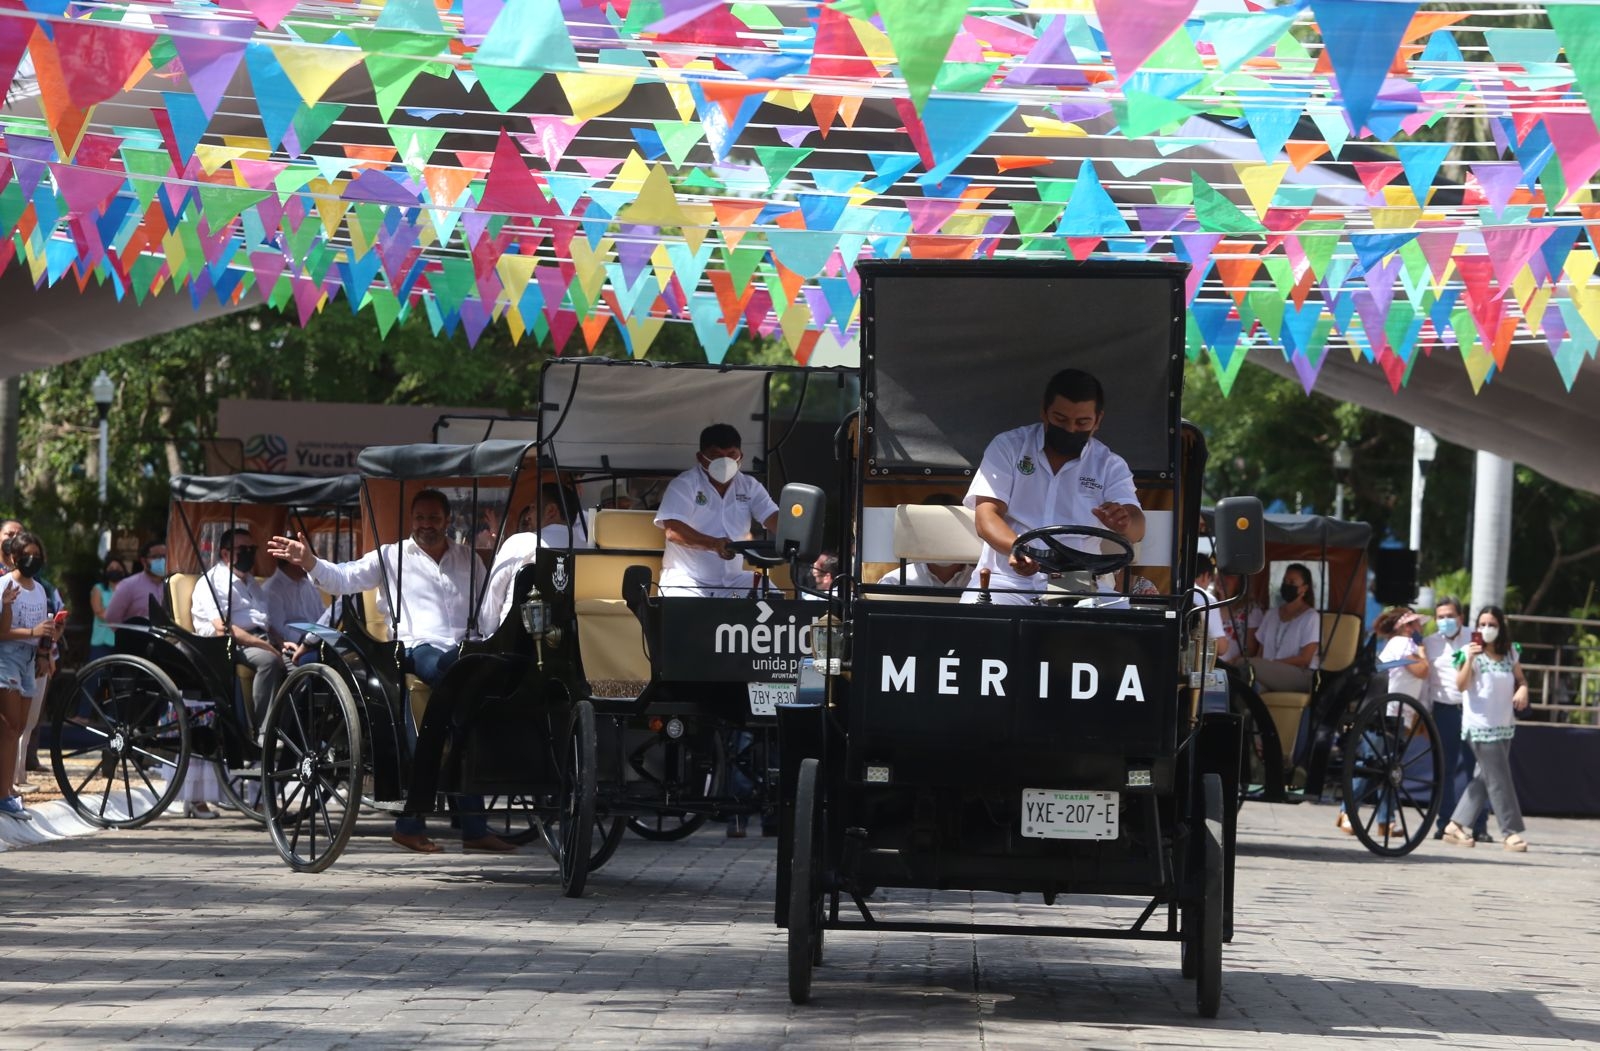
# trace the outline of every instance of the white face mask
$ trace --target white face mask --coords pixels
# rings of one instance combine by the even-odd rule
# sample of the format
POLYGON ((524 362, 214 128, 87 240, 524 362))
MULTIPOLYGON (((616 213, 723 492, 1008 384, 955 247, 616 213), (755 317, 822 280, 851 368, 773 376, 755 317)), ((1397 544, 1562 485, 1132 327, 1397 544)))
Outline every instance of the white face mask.
POLYGON ((740 462, 730 457, 720 457, 710 461, 706 468, 708 474, 716 483, 723 484, 731 482, 740 472, 740 462))
POLYGON ((1479 630, 1485 643, 1494 643, 1498 637, 1499 631, 1498 627, 1494 625, 1489 625, 1480 628, 1479 630))

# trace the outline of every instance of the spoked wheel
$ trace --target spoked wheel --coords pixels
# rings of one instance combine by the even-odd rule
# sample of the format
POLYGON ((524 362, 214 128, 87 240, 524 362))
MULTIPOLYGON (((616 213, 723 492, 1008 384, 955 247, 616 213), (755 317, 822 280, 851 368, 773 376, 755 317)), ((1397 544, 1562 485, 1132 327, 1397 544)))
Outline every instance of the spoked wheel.
POLYGON ((1442 793, 1442 749, 1431 713, 1411 696, 1395 693, 1365 703, 1344 740, 1343 796, 1346 812, 1358 838, 1373 853, 1387 857, 1405 856, 1424 841, 1438 816, 1442 793))
POLYGON ((1223 837, 1223 790, 1220 776, 1213 773, 1203 775, 1201 785, 1203 812, 1203 829, 1195 830, 1201 833, 1201 879, 1202 897, 1195 907, 1194 941, 1189 949, 1195 974, 1197 1011, 1204 1018, 1216 1018, 1220 1007, 1222 978, 1223 913, 1225 896, 1225 863, 1223 837))
POLYGON ((1268 792, 1284 784, 1283 752, 1277 743, 1269 745, 1261 730, 1263 726, 1271 724, 1271 715, 1259 698, 1246 688, 1235 685, 1230 691, 1230 706, 1234 713, 1241 716, 1243 736, 1237 805, 1241 807, 1250 792, 1257 789, 1268 792))
POLYGON ((613 818, 597 817, 595 825, 597 839, 596 848, 589 862, 588 868, 591 873, 600 868, 616 853, 627 829, 627 821, 621 817, 613 818))
POLYGON ((661 807, 647 816, 627 818, 627 828, 643 838, 654 841, 676 841, 687 837, 704 825, 709 816, 705 810, 694 811, 673 809, 672 802, 693 802, 705 807, 723 794, 727 776, 726 750, 721 734, 710 728, 674 718, 636 741, 631 734, 627 759, 629 781, 651 787, 648 802, 661 807), (673 736, 674 723, 678 732, 673 736))
POLYGON ((816 758, 807 758, 800 766, 795 796, 793 845, 789 886, 787 953, 789 996, 796 1005, 810 1001, 812 968, 822 962, 825 916, 822 860, 824 820, 820 799, 819 783, 820 763, 816 758))
POLYGON ((255 741, 248 739, 248 732, 237 722, 219 714, 216 726, 212 728, 218 743, 216 759, 221 771, 219 783, 226 805, 258 824, 264 825, 267 819, 262 796, 261 752, 255 741))
POLYGON ((113 655, 91 662, 79 672, 74 689, 52 716, 51 762, 58 787, 80 816, 96 826, 136 828, 158 817, 172 801, 187 770, 190 757, 189 720, 179 691, 168 675, 149 660, 128 655, 113 655))
POLYGON ((542 825, 546 846, 559 865, 564 896, 581 897, 595 855, 597 770, 595 714, 592 703, 580 699, 574 706, 560 750, 559 765, 561 784, 556 815, 542 825))
POLYGON ((270 703, 264 726, 265 746, 262 764, 265 789, 263 799, 269 834, 281 858, 298 872, 321 872, 333 863, 348 842, 359 811, 362 774, 362 743, 355 701, 345 683, 327 665, 309 664, 292 669, 270 703))
MULTIPOLYGON (((522 845, 541 838, 541 829, 533 799, 521 796, 497 797, 487 800, 491 832, 509 842, 522 845)), ((615 854, 626 831, 625 819, 597 816, 595 822, 596 848, 587 866, 591 872, 600 868, 615 854)))

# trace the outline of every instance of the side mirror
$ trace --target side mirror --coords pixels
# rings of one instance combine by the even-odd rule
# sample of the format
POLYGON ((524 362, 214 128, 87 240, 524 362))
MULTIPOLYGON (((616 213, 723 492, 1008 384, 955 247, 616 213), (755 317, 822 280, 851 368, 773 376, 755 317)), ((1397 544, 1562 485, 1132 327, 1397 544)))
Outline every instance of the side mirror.
POLYGON ((1265 545, 1262 504, 1257 497, 1231 497, 1218 501, 1214 513, 1214 551, 1219 574, 1248 576, 1260 572, 1265 565, 1265 545))
POLYGON ((818 487, 801 483, 789 483, 784 486, 779 499, 775 541, 777 553, 786 558, 797 558, 803 562, 814 561, 821 552, 825 505, 825 495, 818 487))

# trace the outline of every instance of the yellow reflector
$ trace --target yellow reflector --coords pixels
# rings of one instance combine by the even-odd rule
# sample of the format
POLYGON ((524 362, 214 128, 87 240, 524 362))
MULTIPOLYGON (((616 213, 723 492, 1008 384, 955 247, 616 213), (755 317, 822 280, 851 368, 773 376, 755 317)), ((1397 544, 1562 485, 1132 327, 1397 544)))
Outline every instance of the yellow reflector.
POLYGON ((1236 528, 1240 530, 1248 529, 1250 524, 1248 518, 1241 516, 1236 520, 1236 528))
POLYGON ((796 503, 791 506, 790 513, 792 517, 800 517, 803 513, 803 508, 801 504, 796 503))

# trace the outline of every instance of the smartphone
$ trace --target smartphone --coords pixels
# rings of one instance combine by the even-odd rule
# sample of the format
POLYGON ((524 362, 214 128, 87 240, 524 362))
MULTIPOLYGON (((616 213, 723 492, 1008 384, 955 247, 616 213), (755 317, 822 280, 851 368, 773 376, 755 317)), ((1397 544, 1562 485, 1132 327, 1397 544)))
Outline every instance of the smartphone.
POLYGON ((68 619, 69 613, 64 609, 57 612, 54 616, 54 623, 58 629, 63 628, 68 619))
POLYGON ((1484 639, 1481 631, 1475 631, 1472 632, 1470 639, 1471 642, 1480 646, 1484 646, 1484 639))

